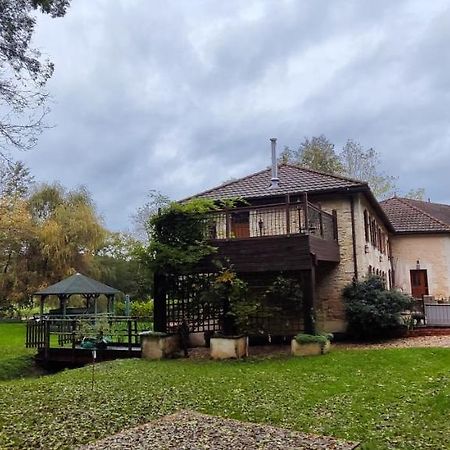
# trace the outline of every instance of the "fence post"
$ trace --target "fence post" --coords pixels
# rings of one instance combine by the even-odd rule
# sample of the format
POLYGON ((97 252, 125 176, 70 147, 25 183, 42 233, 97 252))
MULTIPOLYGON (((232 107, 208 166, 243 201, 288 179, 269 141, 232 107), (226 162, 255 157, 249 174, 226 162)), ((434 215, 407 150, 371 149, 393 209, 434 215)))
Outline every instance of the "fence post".
POLYGON ((129 319, 127 319, 128 337, 128 351, 130 355, 132 351, 132 327, 131 320, 129 319))

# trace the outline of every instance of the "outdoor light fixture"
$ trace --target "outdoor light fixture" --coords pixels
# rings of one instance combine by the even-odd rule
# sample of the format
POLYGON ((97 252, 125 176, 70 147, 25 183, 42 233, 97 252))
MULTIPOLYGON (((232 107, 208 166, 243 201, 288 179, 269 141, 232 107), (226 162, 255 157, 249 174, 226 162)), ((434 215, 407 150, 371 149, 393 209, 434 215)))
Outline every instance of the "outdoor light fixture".
POLYGON ((416 270, 420 270, 420 262, 418 259, 416 262, 416 270))

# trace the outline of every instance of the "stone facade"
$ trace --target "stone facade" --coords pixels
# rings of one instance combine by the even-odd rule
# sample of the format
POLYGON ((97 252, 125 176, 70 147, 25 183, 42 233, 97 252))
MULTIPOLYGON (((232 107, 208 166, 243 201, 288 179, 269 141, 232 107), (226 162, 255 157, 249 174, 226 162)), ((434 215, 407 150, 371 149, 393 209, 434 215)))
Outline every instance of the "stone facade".
MULTIPOLYGON (((353 232, 350 196, 336 196, 332 199, 319 202, 322 209, 330 213, 335 209, 337 214, 338 238, 341 262, 336 265, 320 265, 316 270, 316 291, 317 299, 316 310, 318 327, 321 331, 332 332, 345 332, 346 328, 345 312, 342 295, 343 288, 352 281, 355 276, 360 280, 369 274, 369 265, 374 273, 386 274, 388 280, 388 274, 392 272, 391 262, 387 249, 384 253, 369 242, 366 242, 366 237, 364 217, 364 211, 368 212, 369 216, 374 219, 377 225, 389 241, 389 233, 381 219, 372 208, 363 194, 353 195, 354 211, 354 229, 356 248, 356 268, 353 247, 353 232)), ((388 244, 384 247, 388 249, 388 244)))
POLYGON ((410 270, 415 270, 419 267, 427 271, 429 295, 431 295, 438 299, 444 298, 448 299, 450 295, 450 236, 447 234, 409 234, 407 235, 396 235, 391 238, 392 243, 393 265, 395 272, 395 287, 400 289, 407 294, 411 294, 411 289, 410 270))

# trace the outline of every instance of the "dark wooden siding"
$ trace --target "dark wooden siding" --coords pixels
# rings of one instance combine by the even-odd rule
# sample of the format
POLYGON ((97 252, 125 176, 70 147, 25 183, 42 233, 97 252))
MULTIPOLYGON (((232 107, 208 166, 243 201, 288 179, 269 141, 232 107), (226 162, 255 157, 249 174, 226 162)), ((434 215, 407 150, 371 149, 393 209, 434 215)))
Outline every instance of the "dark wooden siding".
MULTIPOLYGON (((211 244, 218 249, 215 258, 224 261, 229 260, 237 272, 272 272, 306 270, 311 269, 311 254, 315 255, 316 261, 339 261, 339 245, 334 241, 327 241, 307 235, 293 235, 289 236, 280 236, 212 241, 211 244)), ((214 267, 209 259, 199 266, 199 270, 211 271, 214 267)))
POLYGON ((321 239, 310 235, 309 238, 310 252, 316 257, 318 261, 323 261, 340 262, 340 255, 339 246, 336 241, 326 240, 321 239))

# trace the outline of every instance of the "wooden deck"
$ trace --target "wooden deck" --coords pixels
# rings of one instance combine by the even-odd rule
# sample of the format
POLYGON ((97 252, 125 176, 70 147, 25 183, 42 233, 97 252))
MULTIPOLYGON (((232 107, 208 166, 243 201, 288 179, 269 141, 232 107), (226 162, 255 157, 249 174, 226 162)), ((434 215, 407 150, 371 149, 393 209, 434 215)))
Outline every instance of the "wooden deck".
POLYGON ((96 348, 96 361, 102 361, 127 358, 141 357, 141 349, 140 332, 152 329, 152 322, 150 318, 146 320, 128 317, 110 316, 105 317, 91 316, 56 317, 48 316, 33 318, 27 322, 26 337, 26 348, 37 348, 36 360, 42 363, 61 363, 73 365, 80 365, 92 362, 93 356, 92 349, 83 348, 81 344, 83 337, 95 338, 99 333, 96 328, 100 322, 102 325, 102 335, 108 343, 105 349, 96 348))

